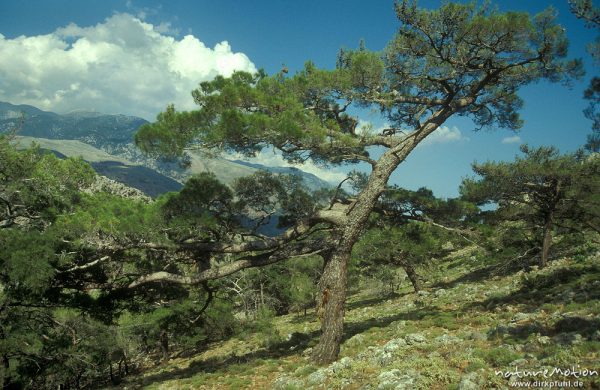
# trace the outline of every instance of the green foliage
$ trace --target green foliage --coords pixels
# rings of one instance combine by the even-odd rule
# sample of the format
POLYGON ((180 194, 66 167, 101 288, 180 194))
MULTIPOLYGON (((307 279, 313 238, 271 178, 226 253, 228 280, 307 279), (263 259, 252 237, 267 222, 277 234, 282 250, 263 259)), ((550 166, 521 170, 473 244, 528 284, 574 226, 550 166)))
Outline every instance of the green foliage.
MULTIPOLYGON (((469 88, 478 87, 477 81, 486 76, 494 81, 482 87, 478 101, 473 110, 462 113, 470 115, 479 126, 489 126, 495 123, 507 128, 518 128, 523 124, 517 112, 523 103, 516 93, 519 87, 542 77, 556 82, 568 75, 582 75, 581 62, 562 60, 566 55, 568 45, 565 32, 556 22, 555 11, 551 8, 531 18, 527 13, 513 12, 502 13, 486 5, 478 7, 475 2, 464 4, 446 3, 436 10, 417 9, 416 2, 405 0, 396 3, 396 12, 402 24, 399 32, 386 51, 386 63, 394 69, 392 82, 402 86, 403 90, 415 89, 431 95, 440 96, 440 90, 447 88, 458 90, 458 96, 468 96, 469 88), (415 77, 415 74, 429 77, 415 77)), ((401 120, 417 121, 420 115, 417 107, 412 108, 402 105, 397 108, 397 118, 401 120)))
POLYGON ((183 189, 178 193, 167 194, 158 202, 161 213, 170 229, 173 229, 173 237, 187 237, 194 235, 204 239, 221 237, 236 227, 234 214, 233 194, 230 188, 219 182, 212 173, 202 173, 188 179, 183 189))
POLYGON ((233 316, 232 306, 225 300, 216 300, 203 312, 199 312, 203 304, 201 297, 181 299, 160 306, 150 305, 143 307, 143 311, 135 312, 128 312, 119 317, 117 329, 120 333, 122 339, 127 341, 128 347, 133 354, 140 355, 159 352, 161 348, 161 342, 166 339, 168 343, 168 353, 173 350, 191 349, 200 348, 210 342, 223 339, 231 335, 236 331, 237 323, 233 316))
POLYGON ((279 315, 294 311, 302 311, 314 305, 317 291, 317 285, 322 266, 322 259, 315 257, 308 257, 301 260, 290 260, 275 264, 266 267, 246 270, 239 275, 226 280, 226 284, 233 285, 233 289, 237 295, 235 299, 240 309, 249 317, 257 317, 259 312, 265 308, 279 315))
MULTIPOLYGON (((549 249, 550 241, 544 239, 559 229, 561 233, 581 234, 583 225, 596 226, 600 213, 598 199, 600 164, 598 159, 593 156, 586 157, 578 154, 561 155, 554 147, 542 147, 535 149, 522 146, 523 157, 517 157, 514 162, 489 162, 472 166, 481 179, 465 179, 461 185, 460 191, 464 198, 482 205, 487 204, 498 205, 494 215, 502 222, 499 226, 501 231, 498 247, 513 254, 536 254, 545 248, 549 249)), ((570 240, 577 240, 577 236, 565 237, 565 245, 570 240)))
POLYGON ((370 221, 372 227, 365 232, 355 247, 353 254, 355 261, 354 265, 359 268, 361 272, 384 282, 394 291, 394 286, 399 284, 397 269, 402 268, 408 273, 417 278, 414 268, 428 266, 433 258, 443 256, 445 252, 443 244, 449 242, 454 246, 461 246, 465 240, 459 235, 446 229, 463 226, 472 218, 477 208, 472 203, 459 199, 440 199, 435 197, 430 189, 423 188, 413 191, 394 186, 388 188, 381 198, 377 212, 370 221))
POLYGON ((484 350, 476 350, 474 355, 484 360, 492 366, 495 367, 506 367, 512 362, 520 358, 520 355, 506 348, 498 347, 484 350))
POLYGON ((241 333, 241 336, 247 338, 251 336, 256 336, 263 347, 268 348, 272 347, 282 342, 283 338, 274 326, 273 323, 275 316, 275 311, 267 307, 263 306, 257 310, 255 318, 251 321, 246 322, 241 333))
POLYGON ((414 288, 418 289, 418 276, 414 270, 417 267, 423 267, 429 264, 435 255, 440 253, 441 246, 440 235, 436 236, 436 230, 427 225, 417 222, 411 222, 398 226, 388 226, 381 228, 372 228, 365 233, 355 247, 353 254, 356 266, 362 275, 368 275, 382 281, 390 287, 391 292, 395 292, 394 285, 399 285, 397 270, 402 268, 416 285, 414 288))
MULTIPOLYGON (((592 133, 587 136, 587 141, 584 148, 591 152, 600 152, 600 77, 594 77, 590 82, 590 86, 584 91, 584 98, 589 101, 588 107, 584 110, 584 114, 588 119, 592 121, 592 133)), ((600 49, 600 42, 598 45, 600 49)))
POLYGON ((79 204, 70 214, 60 216, 54 226, 50 227, 46 234, 52 234, 71 240, 77 240, 82 246, 95 235, 109 236, 119 240, 133 239, 160 240, 160 236, 156 229, 149 229, 148 227, 156 228, 165 224, 158 210, 159 204, 147 204, 104 193, 98 193, 93 195, 83 195, 79 204))
POLYGON ((2 285, 8 294, 20 297, 26 296, 39 297, 44 291, 50 287, 50 282, 56 270, 52 267, 56 264, 55 247, 52 238, 35 231, 31 232, 23 232, 9 229, 0 231, 0 268, 3 270, 1 274, 2 285))
POLYGON ((79 201, 80 189, 84 188, 91 183, 95 175, 91 167, 79 159, 71 159, 61 160, 51 154, 43 154, 35 146, 25 151, 18 151, 11 145, 7 136, 0 135, 0 201, 3 205, 0 214, 0 223, 9 227, 19 217, 28 219, 29 226, 52 221, 58 213, 66 210, 79 201))

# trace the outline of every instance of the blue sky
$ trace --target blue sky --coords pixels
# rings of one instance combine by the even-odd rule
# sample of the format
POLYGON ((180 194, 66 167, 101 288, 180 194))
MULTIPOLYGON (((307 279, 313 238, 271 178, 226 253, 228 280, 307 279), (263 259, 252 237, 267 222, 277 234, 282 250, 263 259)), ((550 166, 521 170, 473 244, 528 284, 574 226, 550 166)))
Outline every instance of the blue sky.
MULTIPOLYGON (((381 50, 393 35, 398 25, 394 14, 392 1, 237 1, 112 1, 40 0, 17 1, 3 0, 0 7, 0 100, 31 104, 47 110, 63 112, 78 108, 143 116, 150 119, 169 102, 191 109, 189 92, 198 81, 238 69, 264 68, 269 74, 279 71, 284 63, 292 72, 301 68, 307 59, 322 67, 332 68, 340 47, 356 47, 360 39, 364 39, 368 49, 381 50)), ((472 161, 511 159, 517 152, 522 141, 532 145, 556 145, 563 151, 573 151, 584 143, 591 124, 581 115, 586 103, 581 96, 595 70, 584 46, 594 39, 595 32, 586 28, 569 13, 567 1, 504 1, 495 2, 503 10, 538 12, 550 4, 558 10, 560 23, 566 28, 571 44, 570 55, 584 59, 588 75, 583 80, 574 82, 571 89, 561 85, 539 83, 523 89, 525 125, 517 135, 504 130, 473 132, 473 125, 466 119, 450 119, 437 138, 418 148, 392 177, 392 182, 410 188, 429 187, 439 196, 455 196, 462 177, 469 174, 472 161)), ((311 171, 333 180, 343 175, 310 166, 311 171)), ((363 115, 362 119, 380 125, 383 120, 373 115, 363 115)), ((418 2, 423 7, 437 7, 441 2, 432 0, 418 2)), ((264 160, 275 164, 278 159, 272 156, 264 160)))

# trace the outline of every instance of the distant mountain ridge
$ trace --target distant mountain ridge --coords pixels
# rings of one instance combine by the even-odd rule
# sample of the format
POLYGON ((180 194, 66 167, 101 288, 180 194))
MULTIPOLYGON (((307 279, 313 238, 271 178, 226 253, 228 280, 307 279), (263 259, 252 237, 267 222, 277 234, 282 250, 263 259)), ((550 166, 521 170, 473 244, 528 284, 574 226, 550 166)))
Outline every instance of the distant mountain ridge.
POLYGON ((307 172, 295 167, 274 167, 266 166, 259 164, 241 160, 229 160, 230 161, 242 165, 258 169, 259 170, 265 170, 273 173, 289 175, 297 175, 302 177, 305 185, 310 189, 314 191, 323 188, 328 188, 333 187, 328 183, 311 173, 307 172), (323 185, 324 182, 328 185, 323 185))
POLYGON ((141 191, 147 195, 154 198, 167 192, 178 191, 182 188, 182 183, 143 165, 136 164, 121 157, 111 155, 92 146, 76 140, 52 140, 41 138, 17 136, 16 141, 19 146, 25 148, 35 142, 41 149, 50 151, 60 158, 75 157, 79 156, 89 163, 98 174, 141 191))
POLYGON ((254 163, 217 157, 208 157, 200 152, 190 154, 191 166, 185 170, 175 162, 169 162, 153 159, 146 156, 133 144, 133 137, 138 128, 149 121, 137 117, 124 115, 110 115, 88 110, 76 110, 63 115, 41 110, 29 105, 15 105, 0 101, 0 133, 5 133, 17 128, 22 144, 28 145, 33 141, 38 142, 41 147, 68 156, 79 156, 91 163, 98 172, 112 179, 141 190, 153 197, 165 192, 178 190, 187 179, 194 174, 208 171, 213 172, 221 182, 230 185, 238 178, 250 175, 258 170, 264 170, 279 174, 292 174, 301 176, 306 187, 312 191, 322 188, 332 188, 331 184, 314 175, 293 167, 270 167, 254 163))
POLYGON ((102 149, 109 144, 120 144, 131 143, 134 134, 140 126, 149 122, 144 119, 135 116, 102 114, 89 111, 76 111, 63 115, 41 110, 29 105, 15 105, 0 101, 0 132, 9 131, 16 127, 20 127, 19 135, 41 138, 54 139, 78 140, 102 149))

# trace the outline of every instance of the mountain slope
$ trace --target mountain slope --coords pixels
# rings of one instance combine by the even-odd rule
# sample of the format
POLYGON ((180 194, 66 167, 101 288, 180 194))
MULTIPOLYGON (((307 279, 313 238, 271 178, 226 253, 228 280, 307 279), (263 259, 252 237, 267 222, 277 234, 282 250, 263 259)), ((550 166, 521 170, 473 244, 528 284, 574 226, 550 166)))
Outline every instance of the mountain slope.
POLYGON ((330 188, 333 186, 331 184, 321 179, 315 175, 311 173, 305 172, 298 168, 294 167, 271 167, 245 161, 239 160, 233 160, 234 163, 258 169, 268 171, 273 173, 289 175, 297 175, 302 177, 305 186, 312 191, 315 191, 322 188, 330 188))
MULTIPOLYGON (((175 162, 169 162, 148 158, 132 143, 134 134, 140 126, 148 122, 141 118, 123 115, 107 115, 92 111, 74 111, 64 115, 43 111, 35 107, 26 105, 15 105, 0 101, 0 133, 17 129, 24 142, 30 142, 29 137, 38 139, 43 148, 59 152, 67 156, 80 155, 88 162, 101 162, 106 161, 119 162, 127 166, 145 167, 182 184, 191 176, 198 173, 210 171, 223 183, 230 185, 237 179, 251 174, 261 169, 280 174, 293 174, 301 176, 307 188, 313 191, 322 188, 330 188, 331 184, 313 175, 296 168, 286 167, 271 167, 240 161, 231 161, 221 157, 210 157, 200 152, 190 152, 191 164, 189 168, 185 169, 175 162), (73 154, 79 149, 79 154, 73 154)), ((110 177, 118 181, 124 171, 116 169, 119 164, 101 164, 100 169, 110 177)), ((126 184, 131 186, 144 185, 148 194, 157 194, 165 188, 172 188, 165 182, 161 185, 163 189, 152 190, 142 183, 135 184, 135 180, 129 180, 126 184)), ((148 172, 136 172, 128 177, 138 178, 152 173, 148 172)))
POLYGON ((49 139, 17 136, 15 141, 22 147, 28 147, 33 143, 37 144, 41 149, 53 151, 60 157, 80 157, 91 165, 96 172, 111 179, 137 189, 152 197, 155 197, 166 192, 177 191, 182 188, 182 184, 171 178, 161 174, 147 167, 133 163, 123 158, 111 155, 90 145, 74 140, 53 140, 49 139))
POLYGON ((15 105, 0 101, 0 132, 5 132, 18 127, 20 135, 40 138, 53 139, 79 140, 91 145, 101 148, 111 144, 127 143, 131 142, 133 135, 137 129, 147 121, 138 117, 122 115, 108 115, 84 111, 74 112, 64 115, 43 111, 35 107, 27 105, 15 105))
POLYGON ((375 285, 364 282, 361 291, 354 285, 346 306, 346 322, 340 359, 326 367, 313 366, 309 359, 311 348, 318 340, 319 321, 313 309, 305 317, 298 313, 276 317, 268 334, 237 337, 213 344, 193 357, 176 357, 135 377, 128 378, 121 388, 170 389, 401 389, 474 389, 530 387, 535 380, 583 382, 579 388, 594 389, 600 386, 599 374, 578 377, 558 374, 545 378, 540 372, 558 369, 598 370, 600 347, 600 253, 579 260, 566 258, 555 260, 545 269, 497 275, 489 271, 500 265, 475 247, 458 250, 436 266, 428 276, 427 289, 416 295, 407 280, 396 294, 386 295, 375 285), (513 372, 517 369, 538 374, 531 377, 505 376, 497 373, 513 372), (264 342, 279 336, 279 342, 264 342))

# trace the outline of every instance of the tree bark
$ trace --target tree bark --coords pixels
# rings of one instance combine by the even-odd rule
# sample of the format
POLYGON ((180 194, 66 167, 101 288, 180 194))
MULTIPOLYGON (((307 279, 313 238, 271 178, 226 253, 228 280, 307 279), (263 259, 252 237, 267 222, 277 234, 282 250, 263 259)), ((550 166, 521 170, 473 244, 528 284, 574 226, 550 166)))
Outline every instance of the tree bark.
POLYGON ((415 293, 417 293, 422 290, 421 289, 421 285, 419 277, 413 265, 408 262, 402 262, 402 267, 405 271, 415 291, 415 293))
POLYGON ((165 326, 160 332, 159 337, 159 341, 162 354, 165 361, 169 359, 169 345, 168 328, 165 326))
POLYGON ((540 261, 540 268, 546 267, 548 260, 550 248, 552 244, 553 215, 553 213, 549 213, 546 218, 544 226, 543 237, 542 249, 540 261))
POLYGON ((319 364, 326 364, 336 360, 338 356, 343 335, 343 325, 347 287, 347 266, 350 256, 350 252, 336 252, 325 258, 325 264, 324 271, 319 283, 320 295, 319 303, 317 301, 317 311, 321 324, 321 335, 318 345, 314 347, 313 356, 313 360, 319 364))
POLYGON ((315 347, 312 354, 313 361, 319 365, 327 364, 337 359, 343 335, 344 306, 347 292, 347 269, 353 247, 362 232, 377 201, 386 186, 390 176, 398 166, 423 139, 437 129, 452 113, 452 108, 446 107, 431 116, 421 129, 405 136, 384 153, 374 165, 366 185, 358 195, 355 202, 350 205, 342 222, 337 224, 340 237, 334 249, 325 256, 325 264, 323 274, 319 283, 320 294, 317 300, 317 312, 321 322, 321 334, 319 342, 315 347))
POLYGON ((321 322, 321 336, 318 344, 314 349, 312 356, 314 362, 318 364, 327 364, 337 359, 343 334, 344 307, 347 290, 347 269, 353 247, 363 230, 377 200, 383 191, 391 174, 413 147, 407 145, 407 148, 401 147, 391 149, 384 153, 374 167, 366 186, 358 196, 356 200, 348 209, 343 226, 339 226, 340 237, 335 247, 325 257, 325 262, 323 274, 319 283, 320 294, 317 298, 317 312, 321 322))
POLYGON ((0 366, 0 389, 4 389, 4 387, 9 381, 8 373, 10 368, 10 363, 8 358, 7 355, 2 355, 2 363, 0 366))

